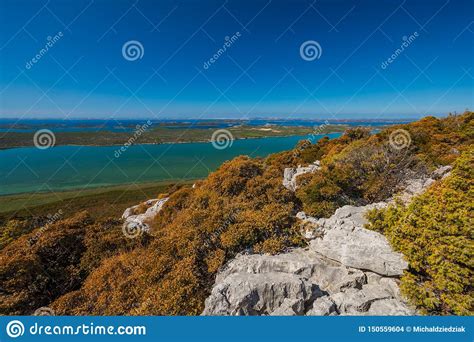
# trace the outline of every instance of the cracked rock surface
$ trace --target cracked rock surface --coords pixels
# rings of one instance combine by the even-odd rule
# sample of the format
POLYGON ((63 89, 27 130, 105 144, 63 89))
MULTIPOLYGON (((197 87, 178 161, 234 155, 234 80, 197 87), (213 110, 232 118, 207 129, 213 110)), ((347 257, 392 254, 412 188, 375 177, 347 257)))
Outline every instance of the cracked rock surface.
POLYGON ((377 315, 382 314, 409 315, 414 313, 399 296, 397 280, 345 266, 309 249, 296 249, 291 252, 274 256, 266 255, 239 255, 219 274, 211 294, 207 299, 203 315, 277 315, 281 316, 292 315, 377 315))
MULTIPOLYGON (((413 315, 417 313, 400 297, 399 284, 399 277, 408 266, 402 254, 393 251, 385 237, 381 234, 364 228, 366 222, 365 215, 367 211, 376 208, 384 208, 395 200, 389 199, 385 202, 374 203, 364 206, 345 206, 340 208, 329 218, 314 218, 300 211, 296 217, 302 222, 305 229, 301 234, 310 241, 308 248, 296 248, 289 252, 276 255, 240 254, 228 263, 218 274, 210 295, 206 300, 203 315, 413 315)), ((407 180, 404 188, 397 197, 407 204, 412 197, 421 193, 436 180, 446 176, 452 168, 448 166, 437 169, 430 177, 407 180)), ((296 176, 309 172, 316 172, 319 167, 319 162, 305 168, 285 169, 283 184, 291 190, 296 190, 296 176)))

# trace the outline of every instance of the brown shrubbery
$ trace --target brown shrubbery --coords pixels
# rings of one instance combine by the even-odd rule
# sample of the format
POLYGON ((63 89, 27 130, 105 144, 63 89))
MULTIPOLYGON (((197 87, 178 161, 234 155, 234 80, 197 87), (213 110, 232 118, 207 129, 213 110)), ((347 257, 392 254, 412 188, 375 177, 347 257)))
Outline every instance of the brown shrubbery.
POLYGON ((272 166, 264 167, 262 160, 240 157, 222 165, 220 169, 198 184, 195 189, 181 189, 172 194, 153 224, 151 243, 144 248, 110 258, 91 274, 80 291, 66 295, 52 306, 61 313, 74 314, 198 314, 202 311, 204 299, 208 294, 216 272, 226 261, 237 253, 247 251, 275 253, 283 251, 286 247, 300 245, 302 241, 297 228, 295 214, 298 208, 293 194, 281 185, 281 177, 273 177, 272 166))
POLYGON ((0 314, 32 314, 34 310, 47 305, 62 295, 79 288, 90 272, 98 267, 103 259, 107 258, 121 251, 126 251, 145 244, 146 236, 140 241, 133 241, 127 238, 122 234, 120 221, 103 221, 94 223, 93 219, 85 212, 80 212, 72 217, 42 226, 24 235, 7 245, 0 253, 0 314))
POLYGON ((80 286, 83 277, 79 265, 81 256, 85 249, 84 243, 85 227, 90 221, 85 213, 80 213, 71 219, 62 221, 43 228, 21 237, 6 247, 0 255, 0 281, 1 285, 0 300, 0 314, 31 314, 35 309, 48 304, 54 299, 80 286))

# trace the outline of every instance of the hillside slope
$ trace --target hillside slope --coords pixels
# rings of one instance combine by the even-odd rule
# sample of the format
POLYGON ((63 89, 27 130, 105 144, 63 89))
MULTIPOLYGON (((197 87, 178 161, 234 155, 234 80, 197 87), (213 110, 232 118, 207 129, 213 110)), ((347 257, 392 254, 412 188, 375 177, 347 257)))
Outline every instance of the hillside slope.
MULTIPOLYGON (((351 129, 342 137, 334 140, 324 139, 315 144, 302 142, 293 150, 272 155, 264 159, 252 159, 242 156, 223 164, 218 170, 192 188, 182 188, 167 194, 168 200, 150 225, 150 230, 131 242, 117 237, 121 232, 116 226, 108 227, 89 221, 83 226, 79 225, 81 241, 73 258, 58 264, 59 269, 68 269, 75 278, 57 279, 59 291, 48 292, 39 300, 33 301, 38 292, 30 289, 29 282, 36 277, 35 269, 28 266, 31 258, 37 259, 46 270, 50 267, 38 248, 25 249, 21 246, 38 231, 29 233, 8 244, 0 253, 0 279, 2 291, 0 313, 7 314, 19 313, 31 314, 37 306, 50 306, 58 314, 81 315, 177 315, 197 315, 203 311, 205 299, 210 295, 218 270, 239 253, 281 253, 291 248, 305 246, 306 242, 301 233, 301 222, 295 215, 302 210, 317 218, 331 217, 336 209, 345 205, 362 205, 385 200, 404 188, 409 179, 428 175, 439 166, 451 164, 473 144, 474 113, 468 112, 462 115, 439 119, 428 117, 414 123, 388 128, 373 136, 363 129, 351 129), (298 177, 296 193, 282 185, 283 169, 311 163, 320 159, 320 170, 298 177), (4 286, 12 277, 16 280, 14 286, 4 286)), ((53 226, 60 231, 70 223, 59 221, 53 226)), ((49 247, 46 233, 36 243, 49 247)), ((77 220, 89 220, 86 216, 77 216, 77 220)), ((45 275, 46 283, 51 280, 45 275)))

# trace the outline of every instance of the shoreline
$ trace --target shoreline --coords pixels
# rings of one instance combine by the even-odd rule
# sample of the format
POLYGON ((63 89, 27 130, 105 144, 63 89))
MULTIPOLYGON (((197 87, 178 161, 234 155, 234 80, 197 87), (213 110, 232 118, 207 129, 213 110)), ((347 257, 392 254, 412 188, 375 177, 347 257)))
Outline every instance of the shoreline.
MULTIPOLYGON (((72 192, 83 192, 83 193, 91 191, 100 192, 98 193, 113 191, 122 190, 122 188, 132 187, 130 186, 149 187, 170 185, 172 186, 178 184, 190 184, 204 178, 190 178, 188 179, 164 180, 153 182, 148 181, 144 182, 120 183, 114 184, 93 186, 79 187, 68 188, 54 191, 50 190, 40 191, 29 191, 14 193, 4 194, 0 194, 0 200, 3 200, 7 197, 36 196, 48 195, 53 194, 66 194, 72 192)), ((1 207, 0 210, 1 213, 1 207)))
POLYGON ((151 189, 166 189, 175 186, 189 186, 202 178, 177 180, 137 183, 126 183, 93 187, 69 189, 54 191, 26 192, 0 195, 0 215, 18 210, 30 210, 35 207, 48 206, 64 201, 75 200, 91 197, 103 197, 111 196, 111 201, 117 197, 115 192, 120 192, 124 194, 131 192, 137 192, 141 193, 146 192, 151 189), (55 196, 50 195, 55 194, 55 196))

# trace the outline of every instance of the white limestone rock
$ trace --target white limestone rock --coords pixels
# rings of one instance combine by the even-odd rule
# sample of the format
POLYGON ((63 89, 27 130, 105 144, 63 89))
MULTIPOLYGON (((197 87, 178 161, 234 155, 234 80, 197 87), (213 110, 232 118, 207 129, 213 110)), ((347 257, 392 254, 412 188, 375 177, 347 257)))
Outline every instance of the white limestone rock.
POLYGON ((301 315, 304 311, 304 301, 301 299, 291 299, 285 298, 280 306, 269 315, 274 316, 292 316, 301 315))
MULTIPOLYGON (((261 274, 245 273, 232 273, 213 288, 211 296, 206 299, 206 304, 203 315, 266 315, 271 313, 281 306, 285 299, 306 301, 318 295, 321 295, 320 291, 314 285, 298 276, 290 274, 274 272, 261 274)), ((292 306, 294 310, 297 308, 292 306)))
POLYGON ((316 219, 309 216, 302 212, 298 213, 297 217, 313 226, 316 233, 305 232, 304 236, 314 239, 310 242, 310 248, 330 259, 336 260, 346 266, 359 269, 372 271, 383 275, 390 276, 401 275, 408 265, 401 254, 393 251, 385 237, 382 234, 363 228, 367 221, 364 217, 367 211, 376 208, 382 208, 387 205, 382 202, 361 207, 347 206, 337 209, 334 215, 327 219, 316 219))
POLYGON ((219 272, 210 296, 206 300, 203 315, 276 315, 280 316, 295 315, 333 315, 370 314, 372 303, 379 300, 391 300, 384 304, 378 304, 373 311, 378 313, 386 309, 386 315, 393 313, 400 314, 411 312, 400 297, 394 293, 393 285, 397 285, 392 279, 370 273, 371 284, 367 283, 368 277, 363 271, 345 266, 309 249, 298 248, 286 253, 275 255, 239 255, 227 264, 225 268, 219 272))
POLYGON ((308 316, 322 316, 337 315, 337 308, 335 302, 328 296, 322 296, 324 297, 317 298, 313 303, 312 308, 307 311, 306 314, 308 316))
POLYGON ((293 191, 297 190, 297 177, 304 174, 309 173, 313 173, 320 169, 320 163, 321 162, 317 161, 305 167, 298 166, 297 168, 285 168, 282 183, 288 190, 293 191))
POLYGON ((148 208, 145 213, 139 214, 134 214, 134 210, 141 205, 134 206, 126 209, 122 215, 122 219, 124 219, 124 225, 133 226, 143 231, 149 231, 149 226, 148 222, 154 218, 161 210, 164 204, 167 202, 168 198, 164 198, 162 199, 154 199, 148 200, 144 203, 148 208))
POLYGON ((431 176, 433 178, 437 180, 442 179, 448 176, 450 173, 452 169, 452 166, 450 165, 446 165, 440 167, 434 171, 433 172, 431 176))
POLYGON ((345 315, 411 315, 415 314, 415 311, 411 309, 402 301, 400 299, 394 298, 389 289, 382 285, 372 285, 368 284, 363 286, 361 290, 357 290, 351 289, 345 292, 338 293, 332 296, 332 298, 336 304, 338 311, 345 315))

